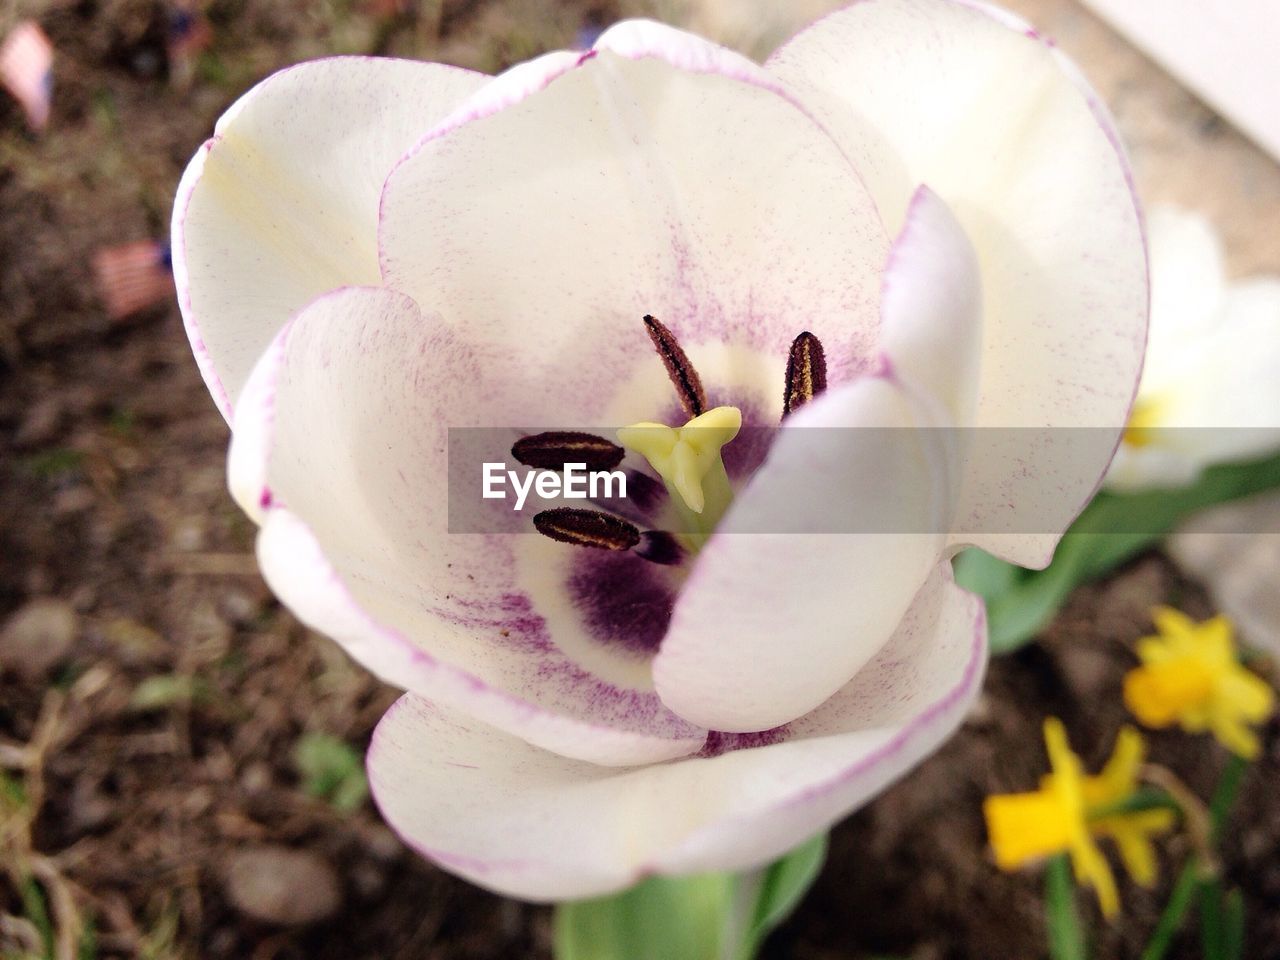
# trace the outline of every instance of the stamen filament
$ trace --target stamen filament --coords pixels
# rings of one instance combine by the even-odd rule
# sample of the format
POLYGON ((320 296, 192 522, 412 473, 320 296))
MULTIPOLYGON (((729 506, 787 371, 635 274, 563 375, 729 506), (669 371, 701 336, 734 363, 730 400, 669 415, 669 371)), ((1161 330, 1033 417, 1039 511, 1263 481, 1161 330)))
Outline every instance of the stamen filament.
POLYGON ((674 565, 679 563, 683 560, 685 552, 678 539, 672 534, 665 531, 645 531, 641 536, 641 540, 635 549, 636 554, 649 561, 663 565, 674 565))

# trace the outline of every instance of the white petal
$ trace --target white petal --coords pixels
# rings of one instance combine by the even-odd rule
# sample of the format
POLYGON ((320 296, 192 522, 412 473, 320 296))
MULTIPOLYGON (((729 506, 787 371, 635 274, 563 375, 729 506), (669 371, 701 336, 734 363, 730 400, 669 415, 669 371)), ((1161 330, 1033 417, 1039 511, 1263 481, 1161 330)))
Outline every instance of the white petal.
MULTIPOLYGON (((350 654, 386 681, 463 710, 548 749, 597 763, 628 764, 663 760, 698 750, 706 733, 672 715, 651 691, 646 671, 637 679, 599 652, 618 675, 604 678, 566 651, 572 641, 588 647, 583 619, 530 591, 519 568, 516 542, 539 541, 528 518, 500 505, 505 520, 529 535, 451 532, 451 483, 460 511, 479 502, 480 477, 451 477, 449 427, 471 427, 488 411, 463 388, 482 380, 474 351, 402 294, 379 288, 348 288, 321 297, 302 311, 264 352, 236 409, 230 465, 231 487, 241 505, 263 523, 258 544, 260 565, 271 587, 304 622, 336 639, 350 654)), ((483 395, 500 404, 500 386, 483 395)))
POLYGON ((978 395, 982 340, 982 298, 980 269, 971 243, 943 200, 927 187, 920 187, 908 210, 906 221, 890 252, 883 283, 881 347, 898 378, 911 386, 917 395, 928 395, 942 402, 945 409, 936 419, 937 425, 967 428, 972 421, 978 395))
POLYGON ((611 893, 647 875, 750 868, 773 859, 865 803, 934 750, 957 726, 979 688, 986 660, 985 625, 980 602, 957 588, 940 566, 883 652, 821 710, 780 732, 770 745, 750 746, 750 737, 733 745, 745 748, 628 771, 608 770, 559 758, 413 696, 402 697, 378 726, 368 758, 370 784, 383 815, 411 846, 455 873, 496 892, 541 902, 611 893))
POLYGON ((608 30, 598 51, 539 71, 543 86, 499 76, 406 156, 389 179, 382 199, 381 256, 385 280, 487 346, 492 358, 536 388, 526 391, 532 420, 542 411, 580 424, 650 420, 670 403, 670 390, 640 325, 643 314, 655 314, 677 334, 713 392, 760 380, 748 356, 770 357, 769 376, 752 399, 776 417, 788 346, 806 328, 824 340, 836 381, 864 369, 872 363, 879 276, 888 244, 874 207, 846 158, 812 119, 776 91, 760 67, 704 41, 655 24, 631 23, 608 30))
POLYGON ((823 19, 782 47, 766 66, 808 102, 857 164, 891 229, 902 221, 915 184, 927 183, 955 212, 979 254, 985 307, 982 385, 976 423, 983 428, 1032 427, 1021 440, 1009 431, 984 430, 983 473, 970 477, 961 514, 964 529, 986 531, 974 541, 1026 566, 1046 564, 1063 528, 1093 495, 1126 419, 1142 358, 1148 292, 1141 226, 1128 167, 1105 109, 1065 56, 1014 17, 984 5, 950 0, 880 0, 852 5, 823 19))
POLYGON ((890 379, 869 377, 828 391, 789 418, 764 462, 701 551, 676 605, 668 632, 653 665, 655 685, 664 702, 681 717, 714 730, 755 731, 770 729, 811 711, 839 689, 884 646, 936 562, 945 541, 949 511, 945 456, 936 430, 918 430, 922 413, 910 394, 890 379))
POLYGON ((182 313, 201 371, 222 412, 228 417, 255 360, 292 313, 320 293, 346 284, 371 284, 379 282, 376 243, 377 204, 384 179, 399 156, 460 101, 489 79, 485 76, 445 65, 382 58, 340 57, 304 63, 272 75, 240 98, 219 120, 214 135, 193 158, 179 186, 173 214, 173 262, 182 313))
POLYGON ((696 35, 655 21, 638 19, 621 22, 611 27, 600 36, 593 47, 598 51, 607 50, 631 60, 659 58, 682 70, 735 77, 754 85, 772 85, 768 76, 757 64, 741 54, 696 35))

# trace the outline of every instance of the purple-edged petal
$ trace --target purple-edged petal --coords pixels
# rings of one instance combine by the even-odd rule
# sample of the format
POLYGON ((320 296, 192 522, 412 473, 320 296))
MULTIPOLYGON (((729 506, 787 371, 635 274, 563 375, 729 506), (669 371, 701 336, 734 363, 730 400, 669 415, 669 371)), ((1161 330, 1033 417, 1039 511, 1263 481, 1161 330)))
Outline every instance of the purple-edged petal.
POLYGON ((855 171, 821 127, 777 90, 761 69, 702 40, 652 24, 630 22, 608 31, 597 51, 539 69, 540 89, 525 76, 496 78, 405 157, 389 178, 382 199, 380 250, 384 279, 486 346, 495 376, 521 381, 535 410, 557 411, 563 426, 648 420, 670 405, 670 389, 640 324, 645 313, 658 316, 680 339, 707 383, 739 387, 771 417, 780 409, 782 376, 790 340, 807 328, 826 344, 833 383, 869 366, 874 352, 879 275, 888 246, 878 216, 855 171))
POLYGON ((941 405, 932 419, 939 428, 967 428, 973 419, 978 396, 982 341, 982 294, 980 269, 973 246, 945 202, 927 187, 919 187, 909 208, 905 223, 890 252, 883 281, 881 303, 881 348, 897 377, 926 401, 941 405))
POLYGON ((413 695, 403 697, 378 726, 369 755, 369 778, 377 802, 386 819, 417 850, 472 881, 500 893, 543 902, 609 893, 647 875, 751 867, 775 858, 873 797, 930 753, 958 725, 978 689, 986 660, 985 627, 980 601, 954 587, 945 568, 936 569, 892 639, 859 676, 818 711, 786 729, 757 737, 722 737, 718 746, 726 751, 630 771, 608 770, 563 759, 413 695))
MULTIPOLYGON (((527 536, 495 532, 451 533, 451 522, 466 523, 470 507, 479 506, 480 476, 450 476, 450 427, 472 427, 489 416, 484 401, 465 394, 457 385, 483 381, 483 368, 470 347, 404 295, 381 288, 348 288, 322 296, 300 312, 262 355, 237 406, 229 465, 231 489, 242 506, 262 523, 257 550, 265 578, 301 620, 333 637, 355 658, 390 683, 460 709, 549 750, 597 763, 632 764, 664 760, 699 750, 707 733, 670 713, 653 693, 642 658, 599 642, 581 611, 563 602, 563 582, 541 585, 528 572, 524 550, 544 543, 568 556, 574 552, 535 535, 529 518, 499 504, 493 517, 471 516, 472 523, 490 520, 527 536)), ((505 458, 510 441, 499 433, 493 459, 505 458)), ((493 384, 483 398, 502 404, 502 384, 493 384)), ((496 436, 486 430, 475 435, 491 443, 496 436)))
POLYGON ((213 137, 195 154, 179 186, 173 214, 173 264, 183 318, 204 378, 227 419, 256 358, 293 312, 317 295, 341 285, 378 283, 376 229, 378 200, 385 177, 403 152, 489 77, 446 65, 382 58, 340 57, 304 63, 272 75, 240 98, 219 120, 213 137))
POLYGON ((903 220, 915 184, 927 183, 955 212, 979 254, 985 310, 981 386, 976 421, 981 442, 963 495, 962 528, 977 533, 965 538, 1022 564, 1046 564, 1064 526, 1092 496, 1126 421, 1141 363, 1147 310, 1147 280, 1141 222, 1126 161, 1105 108, 1064 55, 1016 18, 981 4, 954 0, 879 0, 853 4, 806 29, 772 56, 766 66, 809 104, 856 162, 891 229, 903 220))
POLYGON ((670 627, 653 665, 655 685, 664 702, 681 717, 714 730, 757 731, 775 727, 813 710, 844 685, 886 644, 943 548, 950 500, 944 451, 938 430, 917 430, 927 413, 908 390, 890 378, 867 377, 829 391, 791 416, 756 473, 700 553, 673 611, 670 627))

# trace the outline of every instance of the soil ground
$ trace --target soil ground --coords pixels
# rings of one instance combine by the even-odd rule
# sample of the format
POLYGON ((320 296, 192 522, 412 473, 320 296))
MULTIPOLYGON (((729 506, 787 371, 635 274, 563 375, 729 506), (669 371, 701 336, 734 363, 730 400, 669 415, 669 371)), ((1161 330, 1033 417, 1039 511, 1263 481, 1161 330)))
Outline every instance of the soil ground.
MULTIPOLYGON (((151 0, 0 1, 0 33, 22 15, 37 16, 57 49, 55 109, 48 133, 33 139, 6 99, 0 113, 0 621, 40 600, 48 624, 43 668, 0 672, 0 847, 0 955, 21 955, 40 906, 8 867, 33 871, 60 936, 72 936, 74 916, 90 923, 96 942, 80 956, 342 960, 549 957, 549 911, 500 900, 442 873, 405 851, 366 801, 347 813, 310 793, 296 755, 300 739, 326 733, 361 750, 393 694, 276 605, 255 571, 251 526, 228 499, 222 477, 228 431, 201 384, 175 309, 167 303, 123 321, 109 320, 93 289, 90 255, 102 245, 164 235, 177 176, 218 115, 245 87, 279 66, 333 51, 396 53, 492 70, 571 40, 588 15, 604 20, 643 10, 635 3, 549 5, 528 0, 447 0, 413 16, 381 18, 345 1, 211 0, 214 41, 186 91, 166 80, 163 6, 151 0), (266 922, 239 906, 249 881, 318 890, 310 902, 278 904, 278 917, 313 915, 312 923, 266 922), (244 851, 265 853, 246 880, 244 851), (21 766, 33 771, 22 792, 13 787, 21 766)), ((768 957, 811 960, 892 956, 922 960, 998 960, 1043 956, 1039 876, 998 874, 986 854, 979 802, 989 792, 1030 788, 1042 771, 1041 718, 1062 715, 1087 762, 1100 764, 1123 717, 1118 683, 1155 602, 1174 602, 1195 615, 1209 613, 1202 591, 1154 553, 1075 597, 1039 645, 994 663, 981 705, 956 739, 902 783, 835 830, 830 860, 810 898, 767 946, 768 957)), ((1115 108, 1148 198, 1179 200, 1213 215, 1226 235, 1235 272, 1280 271, 1280 169, 1069 0, 1015 2, 1082 63, 1115 108)), ((1280 733, 1273 727, 1224 844, 1224 874, 1247 898, 1249 960, 1280 959, 1280 733)), ((1124 888, 1125 916, 1108 926, 1093 918, 1098 959, 1134 957, 1187 850, 1176 842, 1166 852, 1160 890, 1124 888)), ((1222 760, 1213 742, 1173 734, 1154 737, 1154 757, 1207 796, 1222 760)), ((1199 957, 1195 941, 1186 937, 1174 955, 1199 957)))

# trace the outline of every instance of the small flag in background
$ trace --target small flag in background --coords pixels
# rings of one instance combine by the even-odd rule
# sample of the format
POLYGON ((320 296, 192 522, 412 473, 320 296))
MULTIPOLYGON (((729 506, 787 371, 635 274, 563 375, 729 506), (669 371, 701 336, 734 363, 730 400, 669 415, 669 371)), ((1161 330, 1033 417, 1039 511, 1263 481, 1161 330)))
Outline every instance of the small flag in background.
POLYGON ((605 30, 605 22, 602 16, 594 12, 588 12, 584 18, 576 34, 575 41, 575 49, 584 50, 590 50, 605 30))
POLYGON ((175 296, 169 245, 160 241, 144 240, 97 250, 93 259, 93 269, 99 293, 109 315, 114 319, 120 319, 175 296))
POLYGON ((412 0, 366 0, 364 7, 365 11, 368 15, 378 19, 390 19, 407 15, 413 10, 412 0))
POLYGON ((194 77, 196 64, 201 53, 207 48, 213 37, 212 26, 194 2, 187 1, 172 4, 169 13, 167 40, 167 53, 170 80, 173 85, 181 90, 189 87, 194 77))
POLYGON ((51 104, 53 47, 43 31, 34 21, 28 20, 20 23, 12 30, 0 48, 0 81, 21 106, 32 129, 42 131, 48 123, 51 104))

